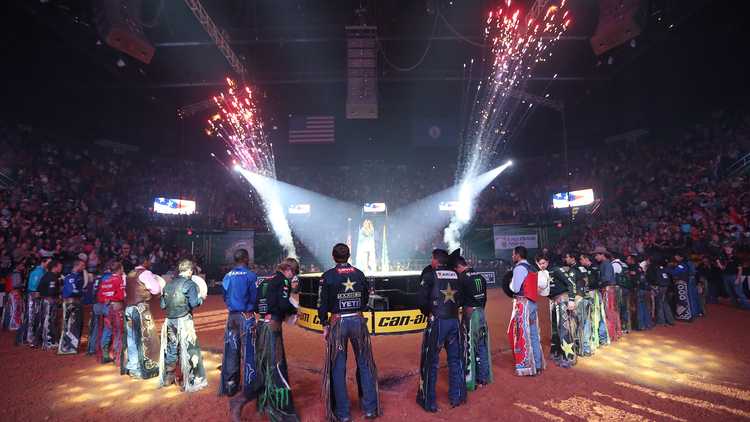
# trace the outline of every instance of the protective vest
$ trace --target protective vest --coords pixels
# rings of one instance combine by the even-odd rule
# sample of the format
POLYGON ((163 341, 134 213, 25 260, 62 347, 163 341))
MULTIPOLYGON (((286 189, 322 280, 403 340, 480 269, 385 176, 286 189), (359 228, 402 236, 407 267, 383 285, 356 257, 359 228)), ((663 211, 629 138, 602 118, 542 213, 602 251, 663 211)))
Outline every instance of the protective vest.
POLYGON ((165 310, 167 318, 179 318, 189 314, 191 310, 188 298, 186 294, 187 288, 186 283, 193 282, 184 277, 179 277, 166 284, 162 293, 164 302, 166 306, 165 310))
POLYGON ((364 275, 354 267, 346 265, 336 268, 328 274, 328 286, 333 296, 331 313, 339 313, 349 313, 358 312, 366 309, 367 285, 364 275))
POLYGON ((537 272, 533 271, 532 267, 528 264, 524 263, 521 263, 517 265, 524 266, 527 270, 527 275, 523 282, 521 290, 519 294, 535 302, 538 300, 538 276, 537 272))
POLYGON ((440 319, 449 319, 458 317, 458 310, 462 303, 460 284, 458 275, 455 271, 444 269, 438 269, 433 272, 434 276, 434 280, 430 296, 432 315, 440 319))
POLYGON ((470 269, 466 274, 464 281, 467 284, 465 290, 469 297, 464 298, 465 301, 464 306, 481 307, 483 308, 486 304, 486 299, 487 283, 485 278, 480 274, 470 269))
POLYGON ((118 274, 113 274, 111 277, 101 280, 97 294, 97 300, 99 303, 112 302, 122 302, 125 298, 124 284, 122 276, 118 274))
POLYGON ((548 297, 552 299, 564 293, 575 292, 575 272, 571 267, 567 271, 562 267, 556 267, 551 272, 550 291, 548 297))
POLYGON ((130 272, 127 277, 126 284, 126 302, 128 306, 135 305, 141 303, 148 302, 151 298, 151 294, 143 283, 139 279, 140 276, 146 269, 137 269, 130 272))

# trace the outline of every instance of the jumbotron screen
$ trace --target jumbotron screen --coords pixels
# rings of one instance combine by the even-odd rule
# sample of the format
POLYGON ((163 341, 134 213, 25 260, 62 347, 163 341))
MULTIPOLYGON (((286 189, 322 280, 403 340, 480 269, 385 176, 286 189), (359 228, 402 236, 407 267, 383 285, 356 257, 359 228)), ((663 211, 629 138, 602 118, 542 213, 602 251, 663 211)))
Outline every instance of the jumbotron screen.
POLYGON ((458 201, 441 201, 439 204, 439 211, 450 212, 455 212, 458 208, 458 201))
POLYGON ((372 214, 381 213, 385 213, 387 209, 386 204, 384 203, 365 203, 363 207, 363 212, 366 213, 374 213, 372 214))
POLYGON ((288 214, 293 215, 307 215, 311 213, 311 205, 302 203, 300 204, 293 204, 288 207, 288 214))
POLYGON ((196 213, 196 202, 190 200, 166 198, 162 197, 158 197, 154 199, 153 208, 155 212, 160 214, 183 215, 191 215, 196 213))
POLYGON ((568 208, 584 206, 592 204, 594 202, 595 198, 593 189, 586 189, 574 191, 557 193, 553 195, 553 208, 568 208))

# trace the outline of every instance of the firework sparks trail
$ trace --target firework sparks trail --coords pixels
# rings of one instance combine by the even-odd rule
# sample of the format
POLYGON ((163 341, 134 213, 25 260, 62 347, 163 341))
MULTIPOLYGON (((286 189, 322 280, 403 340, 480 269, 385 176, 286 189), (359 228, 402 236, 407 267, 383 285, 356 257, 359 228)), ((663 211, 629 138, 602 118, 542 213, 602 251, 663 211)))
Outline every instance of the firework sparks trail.
POLYGON ((238 88, 233 80, 226 78, 228 87, 227 92, 213 97, 219 112, 210 118, 207 133, 216 136, 222 140, 228 148, 227 153, 233 157, 234 164, 238 164, 247 170, 271 178, 276 178, 275 161, 272 146, 265 136, 258 107, 254 99, 252 90, 248 87, 238 88))
POLYGON ((251 176, 259 175, 271 180, 276 181, 275 160, 272 145, 265 135, 258 107, 250 87, 238 88, 232 79, 227 78, 228 88, 226 92, 213 97, 219 112, 209 119, 207 133, 221 139, 224 143, 235 167, 253 186, 260 195, 270 224, 282 246, 292 258, 297 256, 290 227, 283 210, 276 183, 257 183, 261 178, 251 176))
MULTIPOLYGON (((488 169, 489 164, 522 122, 531 105, 513 98, 512 91, 522 90, 528 80, 535 65, 548 59, 551 55, 551 46, 557 42, 572 22, 565 0, 561 0, 558 5, 552 5, 540 16, 524 16, 520 9, 513 6, 511 0, 504 0, 500 6, 490 12, 485 23, 485 43, 489 45, 489 53, 482 59, 486 76, 478 83, 462 147, 457 174, 457 185, 463 186, 488 169)), ((461 197, 460 202, 468 201, 467 209, 453 217, 449 226, 445 229, 444 238, 450 249, 459 247, 461 230, 468 224, 474 212, 474 203, 478 194, 469 198, 461 197)))

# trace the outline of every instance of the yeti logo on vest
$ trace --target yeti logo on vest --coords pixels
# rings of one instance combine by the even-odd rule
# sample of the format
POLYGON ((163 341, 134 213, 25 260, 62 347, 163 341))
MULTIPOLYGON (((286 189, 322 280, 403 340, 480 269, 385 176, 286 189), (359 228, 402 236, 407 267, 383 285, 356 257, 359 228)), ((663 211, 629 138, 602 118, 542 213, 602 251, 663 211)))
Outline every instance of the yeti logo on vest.
POLYGON ((339 290, 337 294, 338 307, 340 311, 357 311, 361 309, 362 296, 362 292, 354 288, 358 283, 347 277, 346 281, 339 285, 339 290), (343 293, 341 290, 343 288, 343 293))

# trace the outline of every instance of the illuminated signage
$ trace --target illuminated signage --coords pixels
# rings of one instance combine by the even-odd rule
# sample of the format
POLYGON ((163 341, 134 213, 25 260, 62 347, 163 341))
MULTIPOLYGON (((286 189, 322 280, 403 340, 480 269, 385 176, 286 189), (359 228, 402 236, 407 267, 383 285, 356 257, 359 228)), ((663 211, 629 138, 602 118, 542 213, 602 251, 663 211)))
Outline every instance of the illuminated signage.
POLYGON ((311 205, 309 204, 294 204, 289 206, 288 211, 289 214, 301 215, 305 215, 310 214, 311 210, 311 205))
POLYGON ((363 207, 363 212, 368 213, 385 213, 386 211, 386 204, 384 203, 365 203, 363 207))
POLYGON ((553 195, 553 208, 564 208, 579 207, 589 205, 594 202, 594 191, 590 189, 558 193, 553 195))
POLYGON ((161 214, 184 215, 188 215, 195 214, 196 210, 196 202, 191 200, 175 199, 159 197, 154 199, 153 208, 155 212, 161 214))
POLYGON ((455 212, 457 210, 458 206, 458 201, 441 201, 439 204, 439 211, 451 212, 455 212))

